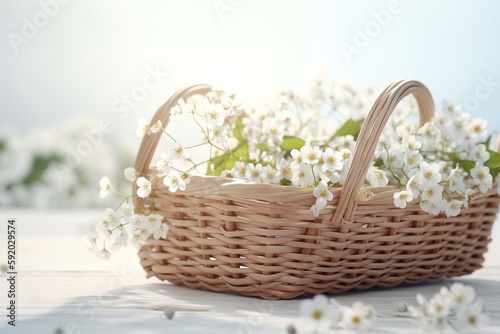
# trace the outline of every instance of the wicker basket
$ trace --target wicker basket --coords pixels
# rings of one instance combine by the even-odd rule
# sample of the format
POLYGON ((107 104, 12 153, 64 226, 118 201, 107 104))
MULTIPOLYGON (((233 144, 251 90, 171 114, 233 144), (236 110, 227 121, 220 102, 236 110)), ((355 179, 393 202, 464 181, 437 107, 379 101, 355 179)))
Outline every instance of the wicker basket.
MULTIPOLYGON (((389 85, 381 94, 370 111, 362 127, 343 188, 332 189, 334 197, 318 218, 313 217, 309 209, 315 200, 310 190, 299 187, 254 183, 233 179, 205 176, 193 176, 185 192, 170 193, 159 179, 153 186, 153 195, 148 199, 135 198, 136 209, 142 211, 151 209, 164 216, 169 228, 167 239, 152 240, 139 251, 140 262, 149 277, 153 276, 186 287, 223 292, 233 291, 240 294, 268 299, 288 299, 304 294, 337 293, 353 289, 365 289, 374 286, 387 287, 405 283, 415 283, 433 281, 443 278, 468 274, 481 267, 500 202, 496 189, 479 195, 458 217, 435 216, 422 211, 416 199, 404 209, 396 208, 393 203, 394 187, 370 188, 376 195, 367 201, 358 201, 358 193, 363 184, 379 137, 391 113, 402 98, 411 93, 416 97, 420 113, 421 124, 431 119, 434 112, 432 97, 426 87, 419 82, 403 80, 389 85)), ((210 91, 209 85, 198 85, 179 90, 158 110, 150 124, 160 120, 166 125, 170 110, 180 99, 210 91)), ((135 164, 136 171, 145 173, 153 172, 149 165, 160 137, 156 136, 144 136, 135 164)))

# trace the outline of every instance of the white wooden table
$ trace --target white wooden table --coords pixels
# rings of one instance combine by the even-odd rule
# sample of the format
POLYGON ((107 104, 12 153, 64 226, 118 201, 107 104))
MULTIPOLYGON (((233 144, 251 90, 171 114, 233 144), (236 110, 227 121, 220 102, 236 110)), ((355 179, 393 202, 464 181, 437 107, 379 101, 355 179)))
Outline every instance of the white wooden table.
MULTIPOLYGON (((55 333, 57 328, 63 329, 65 333, 232 333, 236 334, 265 333, 286 333, 286 326, 297 319, 302 299, 274 301, 187 289, 153 279, 146 279, 134 249, 130 248, 117 253, 110 261, 98 260, 84 248, 81 240, 83 234, 92 234, 94 221, 101 215, 101 211, 45 211, 10 209, 0 209, 1 262, 5 263, 7 219, 12 217, 17 219, 18 271, 16 328, 7 324, 7 277, 1 277, 0 290, 1 315, 0 333, 55 333), (166 320, 162 311, 167 307, 175 307, 177 311, 174 320, 166 320)), ((490 245, 483 268, 471 275, 456 279, 474 287, 480 298, 484 300, 491 321, 482 333, 500 333, 500 225, 496 224, 493 233, 493 241, 490 245)), ((342 304, 351 304, 357 300, 373 305, 377 311, 383 313, 394 312, 400 299, 415 303, 415 296, 418 292, 431 297, 444 284, 451 284, 449 280, 431 284, 400 287, 389 289, 376 289, 360 292, 342 294, 334 297, 342 304)), ((420 333, 409 319, 393 318, 379 318, 370 333, 420 333)))

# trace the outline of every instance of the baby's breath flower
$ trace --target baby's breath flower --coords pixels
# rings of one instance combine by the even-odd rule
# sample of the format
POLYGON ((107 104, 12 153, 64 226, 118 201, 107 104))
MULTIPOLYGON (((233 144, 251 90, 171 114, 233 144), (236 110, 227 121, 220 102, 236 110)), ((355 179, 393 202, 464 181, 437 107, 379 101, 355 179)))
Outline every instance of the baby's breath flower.
POLYGON ((249 163, 246 168, 246 173, 245 175, 248 180, 254 182, 261 182, 262 178, 261 177, 262 170, 262 166, 263 165, 259 164, 254 165, 253 163, 249 163))
POLYGON ((155 231, 154 230, 153 238, 157 240, 161 238, 164 239, 166 238, 168 231, 168 226, 164 223, 162 224, 161 224, 159 228, 155 231))
POLYGON ((301 316, 317 330, 328 329, 333 319, 338 318, 339 312, 338 305, 329 302, 328 298, 323 295, 315 295, 312 300, 306 300, 302 302, 300 306, 301 316))
POLYGON ((399 208, 403 208, 402 209, 406 208, 407 203, 412 201, 413 199, 413 192, 404 190, 399 192, 394 193, 393 197, 394 199, 394 205, 399 208))
POLYGON ((457 314, 458 321, 462 330, 466 333, 480 333, 483 326, 488 323, 489 319, 483 312, 484 306, 481 300, 477 300, 477 301, 466 304, 464 307, 460 308, 457 314))
POLYGON ((178 159, 184 156, 184 145, 180 143, 176 143, 168 155, 170 157, 173 159, 178 159))
POLYGON ((185 190, 186 186, 186 183, 179 174, 174 172, 170 172, 167 176, 164 177, 163 182, 165 186, 169 187, 169 191, 172 192, 176 192, 177 190, 181 190, 181 191, 185 190))
POLYGON ((107 177, 102 177, 100 180, 99 184, 101 189, 100 192, 100 198, 105 198, 111 190, 112 189, 110 179, 107 177))
POLYGON ((262 178, 262 182, 266 183, 277 184, 281 181, 279 175, 278 170, 269 165, 263 167, 261 172, 262 178))
POLYGON ((141 118, 138 119, 139 126, 138 127, 136 130, 136 134, 138 137, 142 137, 148 133, 149 131, 149 125, 145 119, 141 117, 141 118))
POLYGON ((157 161, 156 166, 160 174, 167 174, 170 170, 170 158, 168 154, 163 152, 160 155, 161 159, 157 161))
POLYGON ((479 162, 477 162, 475 167, 470 171, 470 175, 471 175, 475 184, 475 185, 479 187, 480 192, 484 193, 490 189, 491 189, 493 180, 488 167, 479 162))
POLYGON ((385 171, 381 170, 377 168, 370 167, 367 174, 366 178, 370 185, 370 186, 375 187, 383 187, 387 185, 388 183, 388 179, 386 175, 385 171))
POLYGON ((133 167, 129 167, 124 170, 124 175, 125 179, 131 182, 133 182, 136 180, 137 174, 136 170, 133 167))
POLYGON ((445 212, 447 217, 458 216, 460 213, 462 206, 464 202, 460 200, 454 199, 449 202, 447 202, 447 204, 445 208, 445 212))
POLYGON ((139 177, 136 182, 136 183, 138 187, 137 192, 137 196, 144 198, 148 197, 151 192, 151 182, 144 177, 139 177))
POLYGON ((326 206, 327 202, 333 199, 333 195, 329 190, 326 182, 322 180, 322 181, 319 182, 318 186, 313 189, 313 194, 316 198, 316 205, 319 210, 320 210, 326 206))
POLYGON ((312 147, 310 146, 303 146, 300 150, 301 156, 301 160, 305 163, 311 165, 317 164, 318 163, 320 158, 321 158, 322 153, 319 147, 317 146, 312 147))
POLYGON ((356 302, 350 307, 344 306, 342 310, 342 317, 340 323, 343 329, 352 330, 358 332, 363 331, 369 329, 372 325, 373 320, 375 316, 375 312, 371 306, 367 306, 360 302, 356 302))
POLYGON ((421 162, 419 167, 423 177, 422 180, 422 184, 421 189, 423 190, 428 189, 435 186, 436 185, 440 182, 442 177, 440 173, 439 172, 439 164, 437 163, 429 163, 425 161, 424 161, 422 162, 421 162))
POLYGON ((151 133, 157 133, 163 130, 163 126, 161 120, 157 120, 150 128, 151 133))

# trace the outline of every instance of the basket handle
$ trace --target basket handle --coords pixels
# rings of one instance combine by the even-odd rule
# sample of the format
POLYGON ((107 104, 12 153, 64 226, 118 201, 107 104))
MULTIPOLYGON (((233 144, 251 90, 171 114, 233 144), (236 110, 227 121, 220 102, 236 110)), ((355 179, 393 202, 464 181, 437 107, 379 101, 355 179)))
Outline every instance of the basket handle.
MULTIPOLYGON (((205 84, 198 84, 184 87, 175 92, 156 112, 150 122, 150 127, 159 120, 160 120, 165 128, 168 123, 171 109, 176 105, 181 98, 185 100, 192 95, 208 93, 211 89, 211 85, 205 84)), ((155 151, 160 139, 160 135, 150 135, 146 134, 143 138, 135 160, 134 167, 137 172, 144 174, 148 172, 155 151)), ((134 199, 136 203, 136 206, 144 206, 143 200, 134 195, 134 199)), ((133 184, 133 194, 136 194, 137 186, 135 182, 133 184)))
POLYGON ((434 114, 434 105, 432 97, 428 89, 421 82, 410 80, 400 80, 394 82, 385 88, 372 107, 362 126, 352 157, 352 161, 342 188, 337 208, 331 221, 333 225, 338 225, 352 221, 354 216, 358 201, 358 193, 364 183, 367 172, 372 162, 373 156, 380 136, 390 116, 397 105, 404 97, 411 93, 416 99, 418 106, 420 117, 420 127, 432 118, 434 114))

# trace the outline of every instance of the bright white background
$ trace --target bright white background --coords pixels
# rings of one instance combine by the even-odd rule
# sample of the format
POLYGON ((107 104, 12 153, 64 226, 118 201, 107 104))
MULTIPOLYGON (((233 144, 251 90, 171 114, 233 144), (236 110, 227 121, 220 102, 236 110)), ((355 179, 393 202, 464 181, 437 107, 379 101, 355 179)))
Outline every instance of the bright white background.
MULTIPOLYGON (((24 129, 41 125, 46 126, 65 119, 84 115, 97 120, 109 117, 116 126, 113 136, 134 130, 138 115, 148 117, 179 85, 201 82, 216 83, 232 88, 248 100, 263 96, 285 83, 304 91, 309 80, 321 67, 330 69, 333 77, 349 79, 358 84, 369 84, 379 89, 395 79, 414 77, 429 86, 438 106, 444 97, 462 102, 475 95, 482 78, 500 83, 499 10, 499 1, 400 1, 393 13, 380 24, 376 20, 377 13, 391 8, 391 1, 203 0, 149 0, 143 1, 121 0, 64 0, 65 4, 54 6, 55 0, 24 1, 0 0, 0 124, 24 129), (157 68, 169 74, 122 118, 125 113, 113 113, 113 103, 119 103, 123 94, 129 94, 147 75, 147 68, 157 68), (35 25, 37 31, 13 48, 12 36, 26 36, 26 20, 35 25), (348 61, 340 49, 347 44, 360 48, 348 61), (363 43, 356 39, 359 30, 368 30, 373 36, 363 43), (44 21, 43 4, 47 7, 53 16, 44 21)), ((498 130, 500 123, 497 116, 500 103, 500 84, 487 89, 481 88, 479 97, 468 111, 489 121, 489 131, 498 130)))

